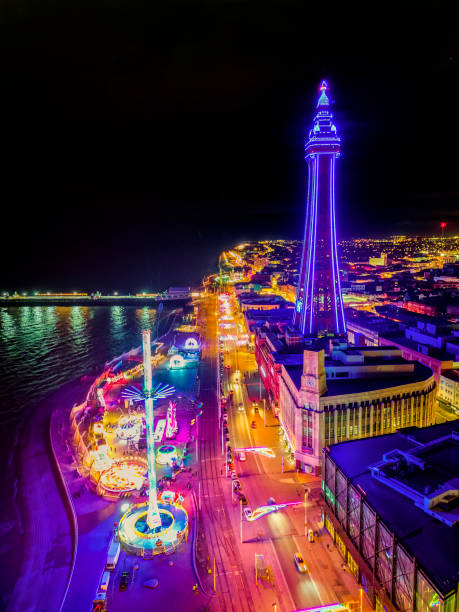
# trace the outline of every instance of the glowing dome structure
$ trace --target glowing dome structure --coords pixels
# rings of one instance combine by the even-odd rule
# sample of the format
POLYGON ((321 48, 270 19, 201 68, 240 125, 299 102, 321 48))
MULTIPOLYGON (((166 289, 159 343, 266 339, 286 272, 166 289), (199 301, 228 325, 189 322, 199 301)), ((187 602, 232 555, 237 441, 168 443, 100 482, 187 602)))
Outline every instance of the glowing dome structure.
POLYGON ((194 337, 189 337, 185 342, 184 346, 185 350, 199 350, 199 344, 196 338, 194 337))
POLYGON ((169 361, 169 368, 172 369, 180 369, 184 367, 185 365, 185 360, 183 356, 178 353, 177 353, 173 355, 172 356, 169 361))
POLYGON ((157 452, 156 458, 156 462, 160 465, 172 465, 177 462, 178 458, 176 447, 168 444, 169 445, 164 445, 159 448, 157 452))

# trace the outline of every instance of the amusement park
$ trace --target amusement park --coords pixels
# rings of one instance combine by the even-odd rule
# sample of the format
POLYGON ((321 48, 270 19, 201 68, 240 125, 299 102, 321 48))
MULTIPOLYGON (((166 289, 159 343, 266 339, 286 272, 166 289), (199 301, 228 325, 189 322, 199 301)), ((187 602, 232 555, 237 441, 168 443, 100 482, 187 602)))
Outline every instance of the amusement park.
POLYGON ((94 599, 94 610, 105 610, 107 603, 107 571, 115 567, 121 552, 146 559, 175 553, 188 538, 194 501, 189 477, 196 468, 197 434, 198 421, 203 412, 203 405, 196 398, 199 389, 198 368, 200 353, 200 336, 193 325, 183 325, 153 343, 149 329, 142 331, 142 346, 112 361, 91 386, 83 403, 74 407, 71 413, 71 432, 79 473, 83 476, 92 494, 112 503, 121 502, 122 518, 114 523, 113 534, 107 549, 107 558, 94 599), (182 475, 188 476, 186 482, 182 475))

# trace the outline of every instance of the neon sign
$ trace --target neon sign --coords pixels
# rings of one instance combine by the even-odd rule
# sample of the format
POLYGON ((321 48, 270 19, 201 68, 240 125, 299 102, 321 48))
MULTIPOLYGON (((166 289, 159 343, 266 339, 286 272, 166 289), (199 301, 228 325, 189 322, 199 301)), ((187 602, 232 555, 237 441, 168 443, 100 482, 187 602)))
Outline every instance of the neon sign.
POLYGON ((282 504, 277 504, 262 506, 256 509, 248 519, 248 521, 252 522, 261 518, 269 514, 288 507, 298 505, 304 503, 301 501, 297 501, 295 502, 290 502, 282 504))
POLYGON ((234 449, 236 453, 237 452, 247 452, 257 454, 259 454, 263 456, 271 458, 275 458, 275 454, 273 450, 271 448, 267 447, 246 447, 244 448, 238 448, 234 449))

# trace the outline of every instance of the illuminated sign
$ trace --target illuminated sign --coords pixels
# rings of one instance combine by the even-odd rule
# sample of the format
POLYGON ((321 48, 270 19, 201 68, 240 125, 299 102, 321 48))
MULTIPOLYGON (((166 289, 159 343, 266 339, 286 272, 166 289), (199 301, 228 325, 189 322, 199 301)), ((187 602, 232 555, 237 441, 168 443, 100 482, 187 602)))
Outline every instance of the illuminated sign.
POLYGON ((195 350, 199 349, 199 345, 197 340, 193 337, 189 337, 186 341, 184 347, 187 350, 195 350))
POLYGON ((277 504, 262 506, 256 509, 248 519, 248 521, 252 522, 269 514, 285 508, 291 506, 298 505, 304 503, 301 501, 295 501, 297 502, 292 502, 281 504, 277 504))
POLYGON ((234 449, 236 453, 237 452, 248 452, 256 454, 259 454, 263 456, 271 458, 275 458, 275 454, 273 450, 271 448, 267 447, 245 447, 243 448, 238 448, 234 449))
POLYGON ((343 605, 337 603, 335 604, 331 604, 323 606, 306 609, 297 610, 296 612, 343 612, 348 611, 348 608, 347 608, 343 605))

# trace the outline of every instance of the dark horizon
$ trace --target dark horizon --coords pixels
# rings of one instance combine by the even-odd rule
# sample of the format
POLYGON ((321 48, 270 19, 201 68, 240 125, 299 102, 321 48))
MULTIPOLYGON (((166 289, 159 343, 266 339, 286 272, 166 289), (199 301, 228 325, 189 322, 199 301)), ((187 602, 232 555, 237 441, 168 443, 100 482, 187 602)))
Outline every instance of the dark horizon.
POLYGON ((440 15, 434 3, 412 10, 403 7, 371 17, 347 9, 341 14, 334 9, 324 32, 303 2, 200 2, 134 3, 106 6, 85 2, 59 6, 49 3, 19 5, 11 0, 3 5, 1 48, 5 63, 2 98, 4 125, 2 285, 25 290, 58 289, 118 290, 122 286, 150 290, 195 283, 214 268, 220 251, 245 239, 302 238, 307 182, 302 148, 312 120, 319 80, 329 80, 336 122, 343 143, 337 170, 338 238, 400 234, 437 235, 441 221, 448 222, 447 235, 459 234, 459 183, 455 148, 459 133, 454 109, 459 92, 458 67, 459 53, 452 2, 444 6, 440 15), (367 27, 360 26, 362 16, 367 18, 367 27))

